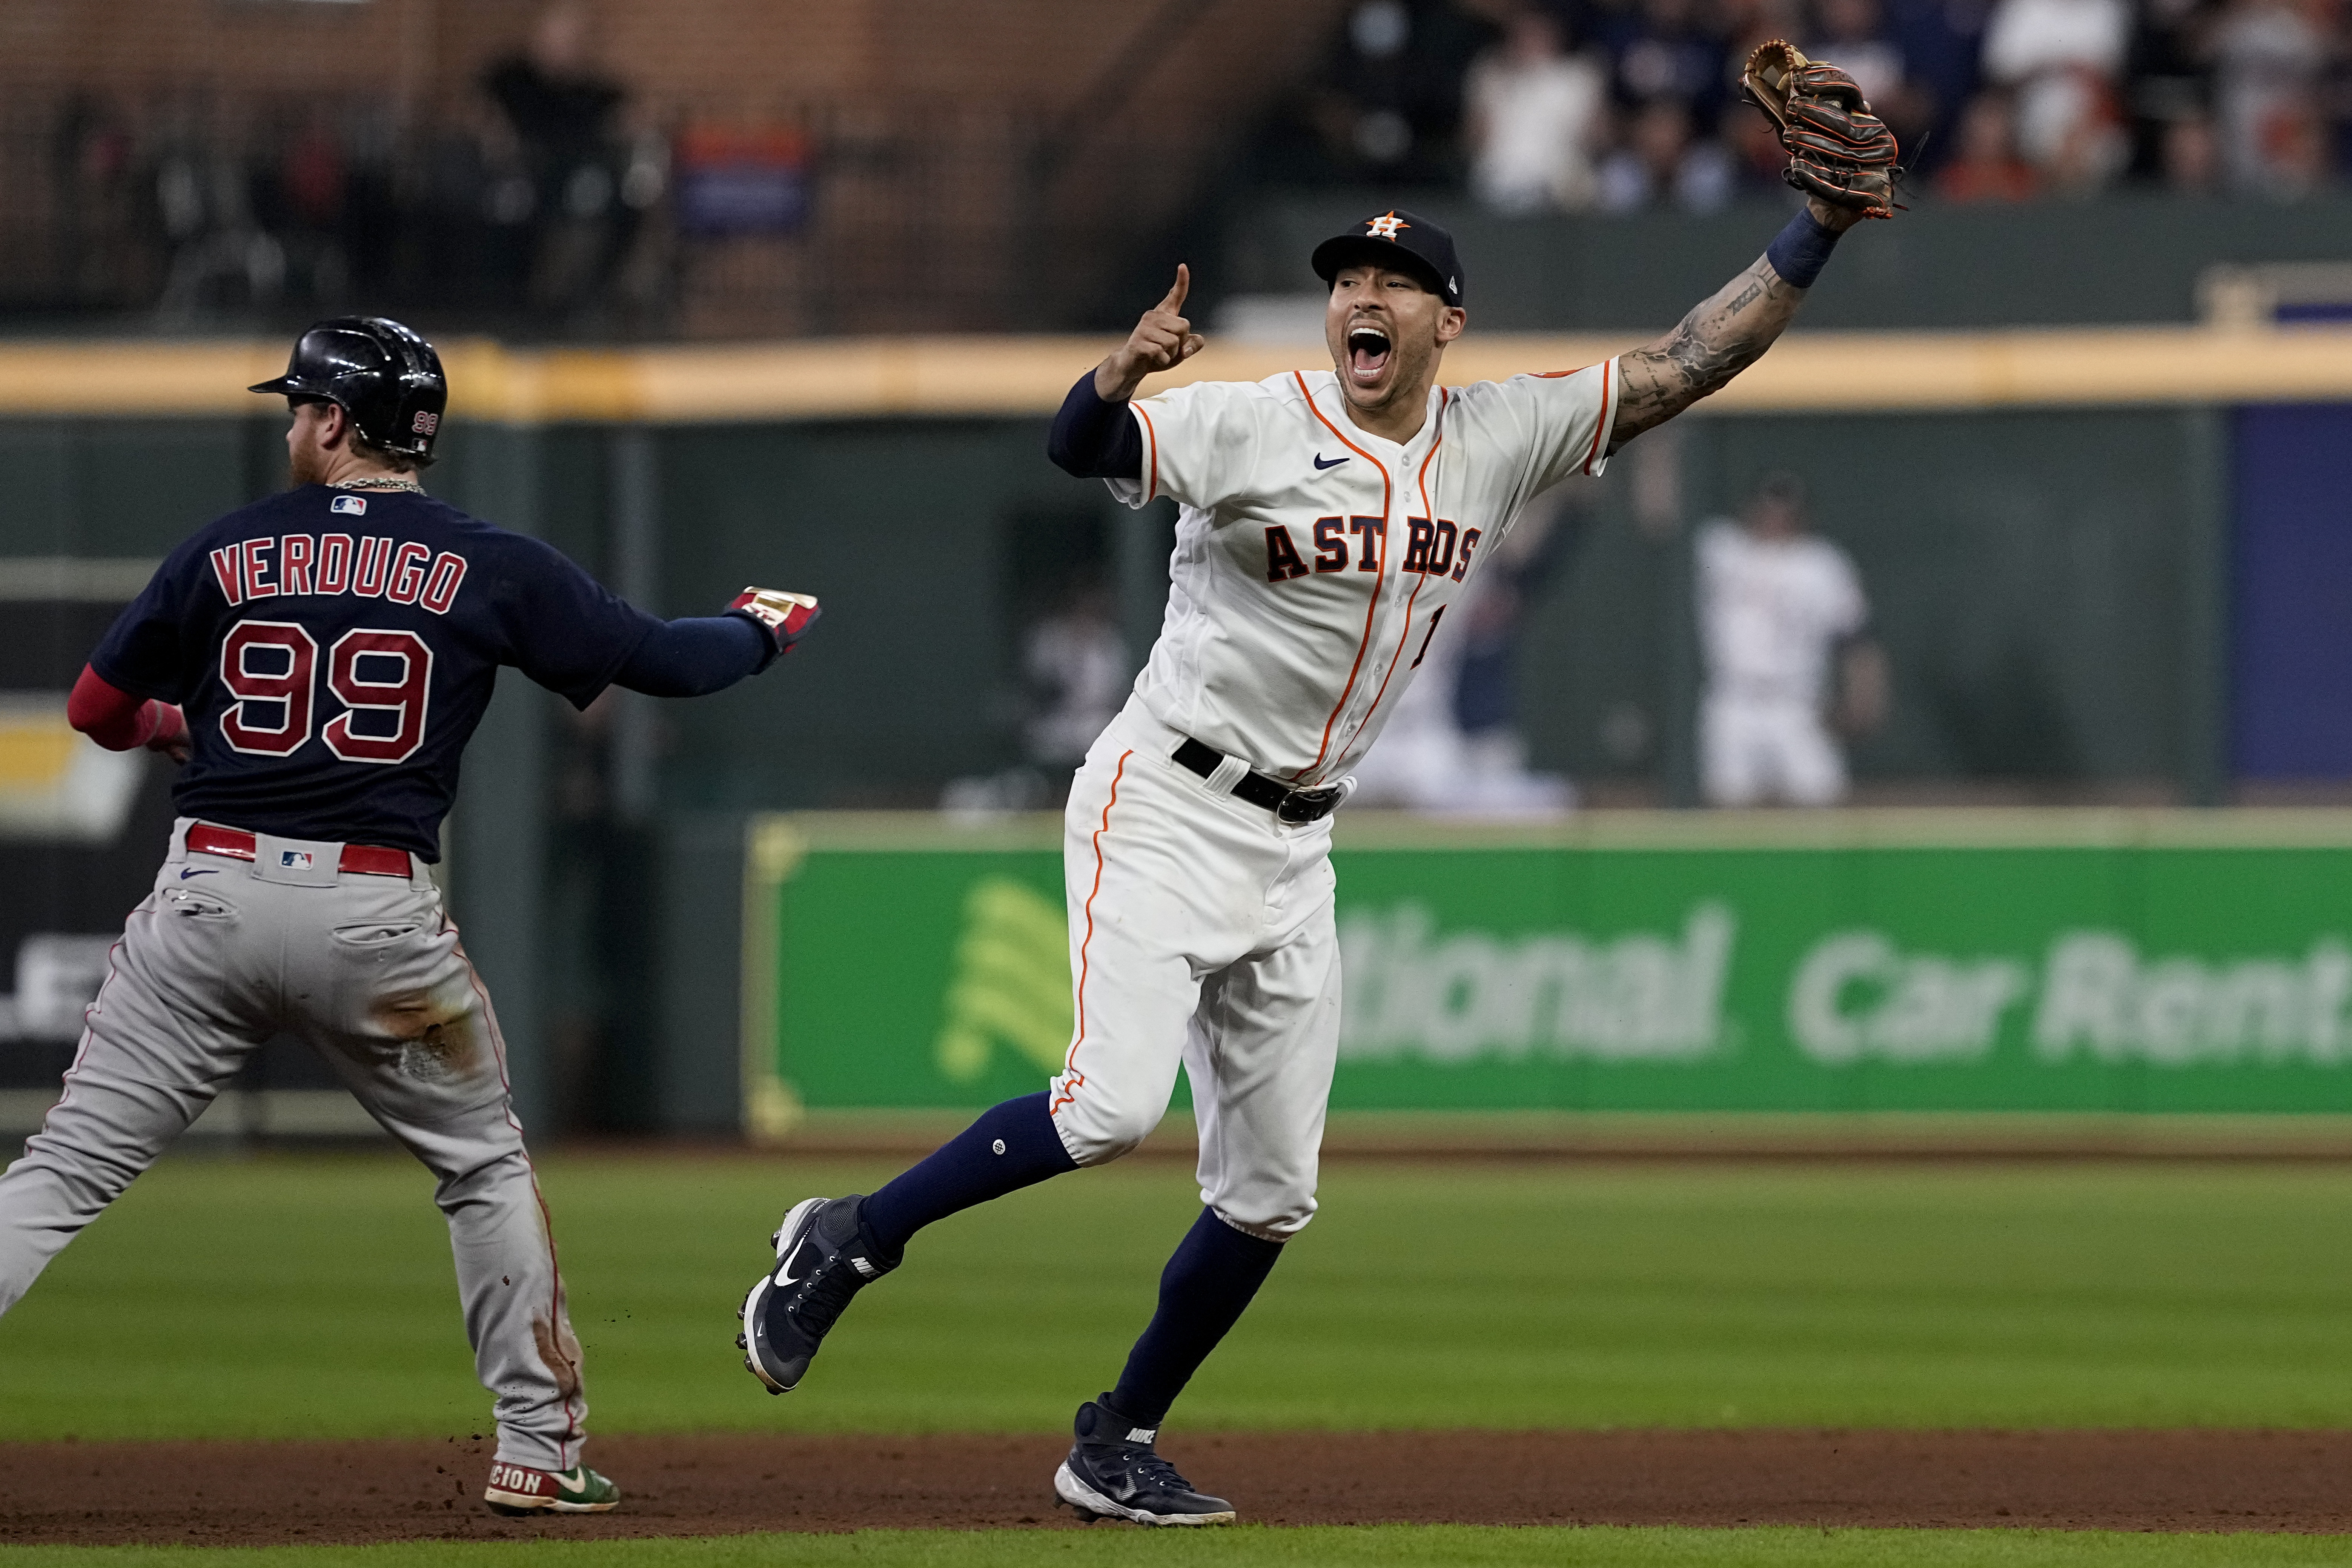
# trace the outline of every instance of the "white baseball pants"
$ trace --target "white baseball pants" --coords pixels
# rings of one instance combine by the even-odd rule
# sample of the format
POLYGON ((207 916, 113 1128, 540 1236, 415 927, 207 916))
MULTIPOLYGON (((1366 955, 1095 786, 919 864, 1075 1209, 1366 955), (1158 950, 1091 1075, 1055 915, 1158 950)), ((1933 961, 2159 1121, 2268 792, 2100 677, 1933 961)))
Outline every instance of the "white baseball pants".
POLYGON ((24 1296, 44 1268, 196 1118, 252 1052, 279 1029, 303 1037, 330 1062, 367 1110, 439 1178, 435 1199, 448 1219, 466 1321, 481 1383, 495 1394, 499 1461, 563 1471, 578 1462, 584 1435, 580 1347, 571 1326, 548 1218, 508 1096, 503 1047, 490 1004, 421 864, 407 878, 338 872, 339 845, 261 837, 254 862, 186 851, 184 818, 152 895, 131 914, 58 1104, 0 1180, 0 1313, 24 1296))
POLYGON ((1846 795, 1848 784, 1843 757, 1819 714, 1807 701, 1717 694, 1704 700, 1701 720, 1701 782, 1709 805, 1740 806, 1777 802, 1805 806, 1832 805, 1846 795))
POLYGON ((1064 1070, 1051 1080, 1051 1110, 1066 1148, 1080 1166, 1104 1163, 1134 1149, 1165 1115, 1181 1060, 1191 1081, 1199 1136, 1202 1201, 1241 1232, 1278 1242, 1298 1232, 1314 1214, 1318 1154, 1339 1034, 1340 977, 1328 852, 1331 821, 1286 826, 1268 810, 1236 800, 1170 760, 1181 739, 1131 700, 1095 744, 1075 780, 1066 816, 1065 863, 1076 1024, 1064 1070))

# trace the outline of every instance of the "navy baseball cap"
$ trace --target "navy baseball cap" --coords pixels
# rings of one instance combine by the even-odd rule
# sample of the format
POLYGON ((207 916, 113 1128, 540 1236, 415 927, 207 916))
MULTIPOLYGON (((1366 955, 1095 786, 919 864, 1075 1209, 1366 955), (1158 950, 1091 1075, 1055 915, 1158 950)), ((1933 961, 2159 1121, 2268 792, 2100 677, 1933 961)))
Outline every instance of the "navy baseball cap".
POLYGON ((1310 261, 1316 274, 1330 286, 1339 270, 1351 266, 1370 265, 1405 272, 1419 279, 1426 289, 1450 306, 1464 306, 1462 274, 1452 235, 1439 225, 1412 213, 1391 209, 1317 246, 1310 261))

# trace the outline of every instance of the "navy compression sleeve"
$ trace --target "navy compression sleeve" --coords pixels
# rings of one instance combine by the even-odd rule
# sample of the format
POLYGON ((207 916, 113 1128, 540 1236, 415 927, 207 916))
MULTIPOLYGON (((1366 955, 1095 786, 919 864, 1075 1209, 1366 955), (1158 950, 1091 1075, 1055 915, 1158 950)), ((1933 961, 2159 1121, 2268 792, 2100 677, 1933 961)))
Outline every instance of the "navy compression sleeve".
POLYGON ((773 650, 769 637, 759 626, 739 615, 675 619, 653 626, 613 679, 617 685, 656 697, 692 697, 718 691, 759 670, 773 650))
POLYGON ((1054 421, 1047 449, 1052 462, 1074 477, 1137 479, 1141 479, 1143 454, 1141 436, 1125 401, 1106 403, 1096 391, 1091 369, 1074 384, 1054 421))

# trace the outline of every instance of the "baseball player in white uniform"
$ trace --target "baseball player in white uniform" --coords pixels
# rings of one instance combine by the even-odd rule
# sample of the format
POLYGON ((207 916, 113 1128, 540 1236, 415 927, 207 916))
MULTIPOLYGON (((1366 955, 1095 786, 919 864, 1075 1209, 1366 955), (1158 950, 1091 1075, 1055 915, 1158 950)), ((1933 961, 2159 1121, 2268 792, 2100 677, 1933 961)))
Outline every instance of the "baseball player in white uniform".
POLYGON ((748 1368, 774 1393, 794 1387, 854 1292, 897 1266, 913 1233, 944 1215, 1073 1168, 1105 1163, 1137 1147, 1164 1114, 1181 1061, 1193 1088, 1203 1209, 1161 1276, 1159 1308, 1113 1390, 1081 1405, 1056 1496, 1085 1513, 1151 1524, 1227 1523, 1234 1507, 1194 1489, 1153 1447, 1168 1407, 1315 1211, 1318 1157, 1341 1017, 1329 818, 1457 596, 1531 495, 1570 476, 1599 474, 1614 449, 1725 384, 1778 338, 1853 213, 1814 199, 1758 261, 1655 343, 1591 366, 1451 388, 1436 384, 1444 352, 1466 326, 1463 270, 1447 233, 1412 212, 1386 211, 1318 247, 1311 264, 1330 289, 1326 333, 1333 367, 1246 384, 1201 382, 1136 400, 1146 376, 1178 366, 1203 345, 1182 315, 1188 270, 1120 348, 1071 388, 1048 449, 1067 472, 1102 478, 1131 506, 1171 497, 1181 507, 1164 626, 1129 700, 1087 753, 1066 805, 1065 855, 1076 1024, 1065 1065, 1043 1092, 1008 1101, 873 1195, 807 1199, 790 1210, 740 1314, 748 1368))
POLYGON ((1845 760, 1829 724, 1833 656, 1841 668, 1845 728, 1863 729, 1876 721, 1885 689, 1883 657, 1864 635, 1869 611, 1853 563, 1837 544, 1802 531, 1802 485, 1785 473, 1764 480, 1739 521, 1718 518, 1703 526, 1696 541, 1696 595, 1706 674, 1700 737, 1702 786, 1710 805, 1741 806, 1774 802, 1814 807, 1843 800, 1848 785, 1845 760))

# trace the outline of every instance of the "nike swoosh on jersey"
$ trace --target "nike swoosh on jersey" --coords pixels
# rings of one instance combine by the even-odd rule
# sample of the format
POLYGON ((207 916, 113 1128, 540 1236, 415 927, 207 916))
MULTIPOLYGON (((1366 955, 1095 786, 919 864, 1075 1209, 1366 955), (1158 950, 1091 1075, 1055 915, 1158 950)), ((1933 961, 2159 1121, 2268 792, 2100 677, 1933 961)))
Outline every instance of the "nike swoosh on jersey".
POLYGON ((1349 460, 1347 457, 1326 460, 1318 452, 1313 458, 1315 468, 1321 470, 1336 467, 1349 460))
POLYGON ((217 868, 184 868, 180 875, 180 879, 184 880, 196 875, 212 874, 217 874, 217 868))

